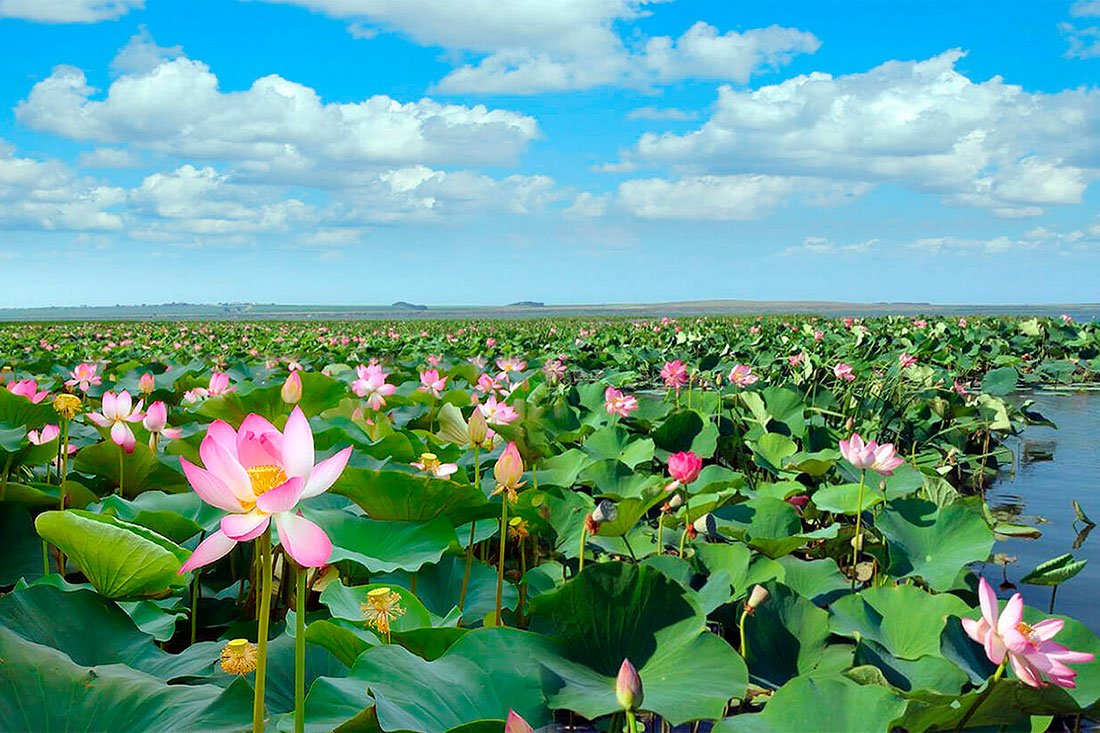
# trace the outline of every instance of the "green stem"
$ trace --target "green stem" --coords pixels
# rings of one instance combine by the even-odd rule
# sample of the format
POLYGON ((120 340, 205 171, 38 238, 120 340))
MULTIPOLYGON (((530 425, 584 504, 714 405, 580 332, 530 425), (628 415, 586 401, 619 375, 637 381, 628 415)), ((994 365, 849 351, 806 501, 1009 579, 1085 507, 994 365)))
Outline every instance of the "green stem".
POLYGON ((256 670, 253 715, 253 733, 261 733, 264 729, 264 706, 268 633, 272 584, 272 554, 269 530, 262 533, 256 540, 260 554, 260 588, 257 642, 257 666, 256 670))
POLYGON ((684 504, 685 526, 679 544, 679 555, 681 558, 684 556, 685 544, 691 524, 688 495, 686 491, 684 493, 684 504))
POLYGON ((663 539, 663 525, 664 511, 659 515, 657 533, 657 542, 658 554, 664 554, 663 539))
POLYGON ((740 651, 743 658, 745 658, 747 654, 746 636, 745 627, 746 618, 748 615, 747 607, 742 613, 739 620, 739 631, 740 651))
POLYGON ((192 580, 190 634, 190 645, 196 644, 197 632, 198 600, 199 598, 199 571, 196 571, 192 580))
POLYGON ((2 474, 0 474, 0 501, 4 500, 9 477, 10 470, 14 455, 9 455, 4 467, 2 474))
POLYGON ((628 733, 638 733, 637 722, 633 711, 626 709, 625 713, 628 733))
POLYGON ((861 477, 857 497, 857 503, 856 528, 853 543, 852 574, 852 588, 854 590, 858 581, 856 568, 858 560, 861 543, 862 513, 862 502, 865 483, 866 470, 861 470, 861 477))
POLYGON ((297 585, 295 599, 295 708, 294 729, 295 733, 303 733, 304 729, 305 699, 305 627, 307 592, 307 569, 299 566, 295 563, 297 585))
POLYGON ((957 733, 965 728, 967 724, 982 704, 990 695, 996 683, 1003 675, 1008 660, 1006 656, 997 669, 993 676, 956 726, 955 731, 957 733))
POLYGON ((50 574, 49 567, 49 559, 48 544, 44 539, 42 543, 43 576, 47 576, 50 574))
POLYGON ((124 497, 124 450, 121 445, 118 447, 119 461, 119 477, 118 494, 120 497, 124 497))
POLYGON ((496 626, 502 625, 502 599, 507 529, 508 489, 501 493, 502 499, 502 511, 500 525, 500 535, 496 600, 496 626))
POLYGON ((583 571, 584 567, 586 542, 587 540, 587 529, 583 527, 580 537, 579 556, 578 575, 583 571))
POLYGON ((465 601, 472 567, 473 551, 473 546, 475 541, 476 527, 476 520, 471 522, 470 535, 466 553, 465 569, 460 593, 460 597, 458 607, 461 613, 463 610, 465 601))

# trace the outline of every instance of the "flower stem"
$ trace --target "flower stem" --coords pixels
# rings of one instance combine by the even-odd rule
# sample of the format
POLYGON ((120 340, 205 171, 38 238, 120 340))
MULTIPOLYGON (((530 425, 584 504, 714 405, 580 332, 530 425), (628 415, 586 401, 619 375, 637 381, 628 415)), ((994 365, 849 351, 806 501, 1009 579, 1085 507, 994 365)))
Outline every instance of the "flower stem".
POLYGON ((255 681, 253 716, 253 733, 261 733, 264 729, 264 706, 266 671, 266 659, 270 610, 272 578, 272 554, 269 530, 262 533, 256 540, 260 555, 260 587, 257 644, 257 663, 255 681))
POLYGON ((307 591, 307 569, 295 564, 297 585, 295 599, 295 708, 294 729, 295 733, 303 733, 304 729, 305 699, 305 626, 307 591))
POLYGON ((495 618, 497 627, 502 624, 502 598, 505 560, 505 548, 507 533, 507 512, 509 499, 507 489, 502 494, 502 511, 500 525, 500 536, 498 566, 497 588, 496 597, 496 614, 495 618))
POLYGON ((626 710, 625 713, 627 728, 628 733, 638 733, 636 718, 632 710, 626 710))
POLYGON ((585 551, 587 540, 587 529, 583 527, 580 537, 579 556, 578 575, 584 570, 585 551))
MULTIPOLYGON (((460 613, 464 608, 464 603, 467 593, 469 580, 471 572, 475 538, 476 534, 476 520, 471 522, 470 537, 466 550, 465 568, 458 606, 460 613)), ((474 477, 474 485, 480 490, 481 484, 480 477, 479 454, 479 449, 476 445, 474 448, 474 464, 475 468, 474 477)))
POLYGON ((996 683, 1004 673, 1008 659, 1006 655, 994 674, 987 684, 985 688, 974 701, 965 714, 960 720, 955 729, 956 733, 964 729, 977 710, 990 695, 996 683))
POLYGON ((659 555, 664 553, 663 540, 663 522, 664 514, 663 512, 659 515, 657 533, 657 546, 659 555))
POLYGON ((679 547, 679 557, 683 558, 685 549, 685 544, 691 524, 688 495, 685 489, 684 496, 684 505, 685 527, 681 536, 679 547))
POLYGON ((124 497, 124 450, 122 446, 119 446, 118 450, 119 456, 119 477, 118 494, 120 497, 124 497))
POLYGON ((741 615, 739 621, 739 631, 740 651, 743 658, 745 658, 747 654, 747 650, 745 626, 746 618, 748 615, 748 608, 746 606, 741 615))
POLYGON ((859 488, 857 494, 857 502, 856 527, 853 542, 852 575, 852 588, 854 590, 858 581, 858 576, 856 568, 858 561, 859 553, 861 546, 862 512, 862 504, 865 482, 866 471, 864 468, 861 472, 859 488))

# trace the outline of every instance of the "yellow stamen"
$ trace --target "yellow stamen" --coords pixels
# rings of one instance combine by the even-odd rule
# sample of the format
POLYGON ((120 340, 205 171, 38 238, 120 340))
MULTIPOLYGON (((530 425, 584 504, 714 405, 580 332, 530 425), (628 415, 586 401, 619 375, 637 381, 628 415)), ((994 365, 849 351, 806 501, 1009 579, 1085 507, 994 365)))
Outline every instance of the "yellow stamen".
POLYGON ((245 639, 238 638, 228 642, 221 653, 221 667, 226 673, 242 675, 247 674, 255 670, 257 665, 257 651, 256 646, 245 639))
POLYGON ((361 604, 361 609, 366 617, 367 624, 388 638, 390 634, 390 622, 396 618, 405 614, 406 610, 400 605, 401 596, 387 587, 373 589, 367 593, 367 601, 361 604))
POLYGON ((1029 641, 1030 643, 1035 644, 1037 643, 1034 637, 1034 628, 1025 622, 1021 621, 1016 625, 1015 629, 1029 641))
POLYGON ((419 462, 422 470, 429 473, 434 473, 441 467, 441 462, 435 454, 431 453, 423 453, 420 457, 419 462))
POLYGON ((66 419, 72 419, 79 412, 81 405, 81 400, 73 394, 59 394, 53 401, 54 410, 62 417, 66 419))
POLYGON ((258 497, 266 492, 279 486, 287 481, 287 476, 283 468, 273 465, 258 465, 247 469, 254 495, 258 497))

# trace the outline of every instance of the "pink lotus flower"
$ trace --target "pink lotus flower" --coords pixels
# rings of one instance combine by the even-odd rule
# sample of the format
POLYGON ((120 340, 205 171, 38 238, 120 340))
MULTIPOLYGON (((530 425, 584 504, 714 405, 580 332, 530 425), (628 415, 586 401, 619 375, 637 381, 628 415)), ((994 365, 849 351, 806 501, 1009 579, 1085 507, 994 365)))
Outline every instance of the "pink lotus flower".
POLYGON ((44 445, 58 438, 60 434, 60 429, 58 425, 52 424, 47 424, 40 431, 36 430, 32 430, 28 431, 27 436, 28 441, 35 445, 44 445))
POLYGON ((684 451, 669 455, 668 466, 669 475, 677 482, 682 485, 690 484, 698 478, 703 465, 702 459, 691 451, 684 451))
POLYGON ((7 386, 8 392, 25 397, 35 404, 39 403, 48 396, 48 391, 38 391, 36 381, 32 379, 26 379, 9 383, 7 386))
POLYGON ((484 417, 487 423, 498 425, 506 425, 516 420, 519 416, 517 411, 511 406, 502 401, 498 401, 495 396, 491 396, 485 403, 477 405, 477 408, 484 417))
POLYGON ((854 323, 854 318, 850 317, 844 317, 843 320, 843 324, 845 328, 850 330, 854 323))
POLYGON ((987 657, 996 665, 1003 664, 1006 655, 1016 675, 1027 685, 1037 688, 1046 686, 1043 677, 1059 687, 1074 688, 1077 672, 1065 665, 1093 662, 1094 654, 1072 651, 1051 639, 1064 628, 1064 620, 1053 618, 1031 625, 1023 621, 1024 602, 1020 593, 1014 594, 999 614, 996 595, 989 583, 982 577, 978 593, 982 615, 980 619, 962 619, 963 629, 971 639, 983 645, 987 657))
POLYGON ((916 328, 923 329, 927 327, 927 321, 920 319, 916 319, 912 321, 912 325, 916 328))
POLYGON ((797 354, 791 355, 788 357, 788 361, 791 366, 794 367, 800 366, 804 361, 806 356, 805 352, 800 352, 797 354))
POLYGON ((511 708, 505 721, 504 733, 534 733, 532 726, 521 716, 511 708))
POLYGON ((905 369, 916 364, 918 360, 915 356, 907 353, 902 353, 899 357, 899 365, 901 369, 905 369))
POLYGON ((490 337, 485 339, 485 344, 487 348, 494 348, 497 344, 497 338, 490 337))
POLYGON ((163 401, 156 401, 150 405, 142 421, 143 425, 150 434, 150 449, 155 448, 157 437, 161 435, 170 439, 177 439, 182 437, 182 429, 167 427, 167 407, 163 401))
POLYGON ((1068 325, 1072 323, 1074 319, 1070 315, 1066 314, 1061 314, 1060 318, 1064 324, 1068 325))
POLYGON ((955 378, 953 385, 953 390, 960 396, 965 398, 969 395, 969 391, 965 383, 955 378))
POLYGON ((833 369, 834 375, 838 378, 848 382, 854 381, 855 377, 852 366, 849 364, 842 362, 835 365, 833 369))
POLYGON ((230 393, 237 389, 229 385, 229 377, 227 373, 214 371, 211 376, 207 390, 207 395, 212 397, 230 393))
POLYGON ((758 376, 752 373, 752 366, 743 364, 736 364, 731 370, 728 376, 729 381, 741 388, 749 386, 758 381, 758 376))
POLYGON ((442 361, 442 355, 436 355, 430 354, 426 356, 426 363, 431 367, 437 367, 442 361))
POLYGON ((968 322, 966 318, 960 318, 958 321, 958 327, 962 328, 966 328, 968 326, 968 322))
POLYGON ((660 375, 666 388, 678 391, 688 383, 688 372, 686 366, 678 359, 672 361, 666 362, 660 371, 660 375))
POLYGON ((566 373, 566 367, 560 359, 553 358, 547 360, 542 367, 542 371, 544 375, 550 383, 556 383, 563 379, 566 373))
POLYGON ((358 377, 351 385, 352 390, 358 397, 367 397, 367 404, 370 409, 377 411, 382 409, 385 405, 385 397, 392 395, 396 391, 396 386, 386 382, 389 373, 383 371, 380 365, 373 363, 368 366, 360 364, 356 369, 358 377))
POLYGON ((150 372, 144 372, 139 380, 139 390, 142 394, 147 395, 151 394, 155 389, 155 378, 150 372))
POLYGON ((515 443, 509 442, 494 466, 494 475, 498 491, 507 491, 512 493, 525 483, 521 481, 524 467, 522 458, 515 443))
POLYGON ((894 444, 889 443, 880 445, 873 441, 865 442, 858 433, 853 433, 850 439, 839 441, 839 448, 842 455, 851 465, 860 470, 872 470, 883 476, 889 476, 905 461, 896 455, 894 444))
POLYGON ((428 393, 437 398, 441 397, 445 388, 447 379, 446 377, 441 377, 436 369, 429 369, 421 372, 420 377, 421 385, 418 389, 420 391, 428 393))
POLYGON ((814 342, 819 342, 823 340, 824 336, 824 332, 821 330, 815 330, 813 336, 814 342))
POLYGON ((482 373, 478 378, 477 382, 473 389, 482 394, 505 394, 508 390, 494 377, 487 373, 482 373))
POLYGON ((303 390, 300 373, 299 371, 291 371, 288 377, 285 381, 280 392, 282 401, 286 404, 291 405, 297 404, 302 399, 303 390))
POLYGON ((438 478, 446 478, 458 471, 457 463, 441 463, 435 454, 431 453, 422 453, 419 461, 412 462, 411 465, 438 478))
POLYGON ((200 454, 205 468, 198 467, 181 457, 181 464, 191 486, 205 503, 229 512, 221 519, 221 527, 202 542, 178 572, 183 573, 209 564, 228 554, 237 542, 252 540, 268 530, 273 520, 281 545, 301 567, 319 567, 328 562, 332 549, 331 542, 322 529, 294 510, 301 500, 316 496, 328 490, 344 470, 352 451, 351 446, 314 465, 314 441, 311 427, 301 408, 295 406, 282 433, 263 417, 250 413, 238 431, 222 420, 213 421, 200 445, 200 454))
POLYGON ((527 367, 526 362, 517 358, 501 359, 497 359, 496 364, 501 371, 496 378, 500 380, 511 381, 512 372, 521 372, 527 367))
POLYGON ((70 379, 65 382, 65 386, 78 386, 82 392, 87 392, 90 386, 97 386, 101 384, 102 378, 97 374, 99 365, 92 363, 82 363, 72 370, 70 379))
POLYGON ((109 391, 104 394, 102 400, 102 412, 94 412, 87 415, 98 427, 109 428, 112 441, 123 448, 128 453, 132 453, 137 440, 128 423, 141 422, 145 416, 141 412, 143 401, 139 400, 135 406, 130 394, 125 390, 116 395, 109 391))
POLYGON ((608 386, 605 391, 605 408, 609 415, 616 415, 625 418, 632 412, 638 409, 638 403, 636 398, 632 395, 626 395, 618 389, 608 386))

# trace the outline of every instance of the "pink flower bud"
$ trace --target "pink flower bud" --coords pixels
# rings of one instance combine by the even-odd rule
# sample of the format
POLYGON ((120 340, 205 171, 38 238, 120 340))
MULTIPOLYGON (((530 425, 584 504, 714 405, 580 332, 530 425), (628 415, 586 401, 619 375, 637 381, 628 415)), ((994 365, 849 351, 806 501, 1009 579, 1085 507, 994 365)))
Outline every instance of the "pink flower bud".
POLYGON ((151 433, 159 433, 163 431, 167 424, 167 410, 164 401, 156 401, 150 405, 143 420, 144 427, 151 433))
POLYGON ((146 371, 139 379, 139 391, 143 394, 151 394, 155 388, 155 380, 152 374, 146 371))
POLYGON ((504 733, 533 733, 533 728, 525 719, 513 710, 510 709, 505 722, 504 733))
POLYGON ((698 478, 702 468, 702 459, 691 451, 686 451, 671 454, 668 459, 668 470, 671 477, 682 484, 690 484, 698 478))
POLYGON ((636 711, 644 700, 644 692, 642 682, 635 668, 628 659, 624 659, 619 671, 616 681, 616 699, 623 710, 636 711))
POLYGON ((298 371, 292 371, 282 387, 281 392, 281 396, 284 403, 292 405, 296 404, 301 400, 303 391, 300 374, 298 371))
POLYGON ((509 442, 502 454, 498 459, 494 467, 494 476, 498 485, 507 489, 515 489, 522 485, 522 477, 524 468, 522 459, 514 442, 509 442))

